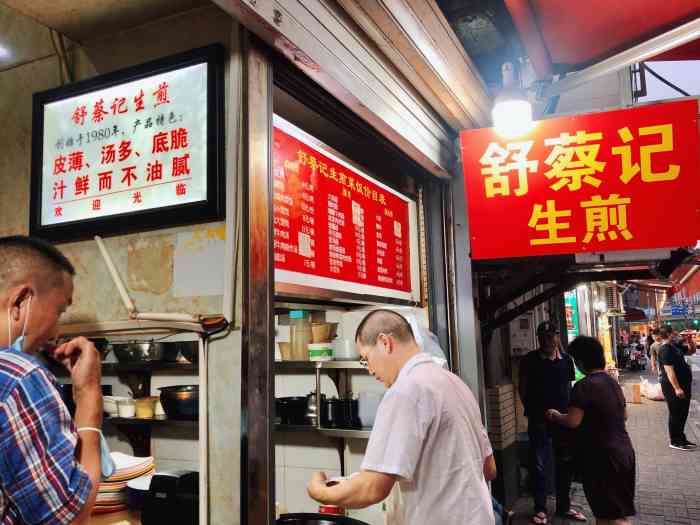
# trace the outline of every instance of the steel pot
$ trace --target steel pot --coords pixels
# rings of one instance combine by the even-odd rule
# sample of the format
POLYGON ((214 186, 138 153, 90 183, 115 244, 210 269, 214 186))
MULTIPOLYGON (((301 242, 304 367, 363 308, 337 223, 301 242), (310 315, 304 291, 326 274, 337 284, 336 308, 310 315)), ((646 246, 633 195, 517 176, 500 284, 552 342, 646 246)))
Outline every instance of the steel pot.
POLYGON ((198 362, 199 352, 199 343, 196 341, 185 341, 181 342, 171 343, 177 347, 180 356, 181 356, 190 363, 196 364, 198 362))
POLYGON ((198 418, 199 404, 199 385, 182 385, 178 386, 164 387, 160 388, 160 400, 167 417, 176 420, 195 420, 198 418))
POLYGON ((112 348, 119 362, 138 362, 161 361, 163 358, 164 350, 163 343, 151 341, 145 342, 139 342, 133 341, 126 343, 118 343, 112 344, 112 348))

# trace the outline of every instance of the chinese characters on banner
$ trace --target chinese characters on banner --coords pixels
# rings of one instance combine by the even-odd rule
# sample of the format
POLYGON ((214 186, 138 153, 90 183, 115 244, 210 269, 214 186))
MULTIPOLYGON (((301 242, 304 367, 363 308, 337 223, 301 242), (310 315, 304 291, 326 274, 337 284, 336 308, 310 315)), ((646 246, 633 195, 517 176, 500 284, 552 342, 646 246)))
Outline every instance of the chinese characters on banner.
POLYGON ((44 132, 42 178, 42 225, 51 225, 202 201, 207 199, 207 64, 199 64, 48 104, 44 108, 44 132))
POLYGON ((538 122, 530 134, 510 140, 502 138, 493 129, 465 130, 460 134, 473 259, 488 259, 570 253, 681 247, 696 244, 700 227, 700 151, 698 144, 698 104, 696 99, 614 111, 548 119, 538 122))
POLYGON ((302 274, 305 278, 294 283, 323 287, 334 282, 339 283, 344 291, 354 291, 352 283, 365 286, 366 293, 371 287, 409 293, 411 289, 409 209, 408 199, 374 181, 343 162, 301 140, 304 136, 293 126, 275 115, 273 162, 274 244, 274 259, 277 279, 283 273, 302 274))

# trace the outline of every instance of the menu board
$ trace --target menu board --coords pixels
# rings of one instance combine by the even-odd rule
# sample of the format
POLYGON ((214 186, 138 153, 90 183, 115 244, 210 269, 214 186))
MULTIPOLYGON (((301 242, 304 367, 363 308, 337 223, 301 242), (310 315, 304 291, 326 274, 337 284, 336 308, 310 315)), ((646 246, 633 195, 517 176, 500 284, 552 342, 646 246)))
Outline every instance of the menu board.
POLYGON ((411 244, 414 203, 406 197, 367 175, 312 137, 275 114, 274 121, 273 175, 273 205, 274 261, 277 281, 362 294, 377 295, 412 300, 417 268, 412 268, 411 244))
POLYGON ((189 67, 48 104, 44 108, 44 130, 41 222, 46 225, 206 200, 207 100, 207 63, 189 67))
POLYGON ((89 223, 93 233, 120 232, 163 221, 164 227, 178 222, 193 222, 207 214, 216 215, 217 198, 221 121, 217 111, 222 100, 217 86, 221 84, 220 52, 212 47, 190 52, 37 94, 34 98, 34 136, 32 198, 32 228, 40 235, 51 238, 51 233, 62 229, 76 236, 89 223), (112 229, 104 227, 111 219, 112 229), (183 220, 189 212, 191 221, 183 220), (123 220, 133 215, 135 220, 123 220))

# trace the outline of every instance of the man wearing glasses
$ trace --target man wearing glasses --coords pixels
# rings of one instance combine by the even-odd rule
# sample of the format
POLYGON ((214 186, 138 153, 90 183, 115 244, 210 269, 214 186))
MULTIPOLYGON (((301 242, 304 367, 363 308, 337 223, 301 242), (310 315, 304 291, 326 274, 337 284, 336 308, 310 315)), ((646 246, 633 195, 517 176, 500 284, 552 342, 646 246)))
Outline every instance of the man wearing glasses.
POLYGON ((431 522, 446 525, 494 525, 491 497, 484 476, 484 464, 493 455, 487 434, 482 424, 478 405, 472 393, 460 378, 435 363, 430 355, 421 351, 410 326, 404 317, 390 310, 375 310, 367 315, 358 327, 355 340, 362 359, 371 374, 388 388, 379 407, 360 473, 339 484, 328 486, 325 473, 317 473, 308 484, 309 495, 317 501, 346 508, 364 508, 385 500, 398 481, 401 504, 395 510, 394 522, 407 525, 424 525, 431 522))

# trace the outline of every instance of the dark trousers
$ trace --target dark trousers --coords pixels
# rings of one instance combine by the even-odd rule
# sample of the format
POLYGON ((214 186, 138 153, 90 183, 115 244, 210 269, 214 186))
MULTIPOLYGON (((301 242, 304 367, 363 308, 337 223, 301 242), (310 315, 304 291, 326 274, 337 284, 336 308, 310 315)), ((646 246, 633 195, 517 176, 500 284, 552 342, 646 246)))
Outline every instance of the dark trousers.
POLYGON ((554 427, 545 423, 537 423, 529 422, 528 431, 532 460, 532 471, 535 513, 547 511, 546 499, 548 490, 549 462, 553 451, 554 463, 554 481, 556 500, 556 514, 564 514, 570 510, 570 492, 573 475, 574 451, 566 444, 562 442, 561 435, 554 427))
POLYGON ((661 381, 662 390, 669 410, 669 418, 668 423, 670 440, 671 444, 678 445, 686 444, 687 440, 684 431, 690 407, 691 388, 682 387, 687 397, 683 399, 676 396, 674 389, 670 382, 666 381, 661 381))

